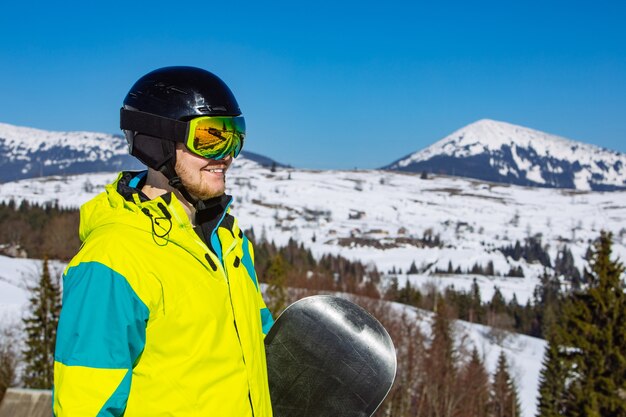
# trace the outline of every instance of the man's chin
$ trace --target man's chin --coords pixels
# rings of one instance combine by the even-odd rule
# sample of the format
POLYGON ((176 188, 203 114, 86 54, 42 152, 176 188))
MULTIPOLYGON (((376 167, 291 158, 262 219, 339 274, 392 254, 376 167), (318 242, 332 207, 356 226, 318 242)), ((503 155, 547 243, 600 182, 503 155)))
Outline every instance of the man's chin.
POLYGON ((214 187, 195 187, 187 185, 183 182, 183 184, 191 196, 199 200, 205 200, 221 196, 225 193, 225 182, 219 185, 214 187))
POLYGON ((225 194, 222 192, 218 194, 209 194, 202 197, 200 199, 203 201, 209 200, 213 198, 219 197, 225 194))
POLYGON ((201 200, 206 200, 224 195, 225 191, 225 188, 220 188, 222 189, 218 189, 207 191, 205 191, 201 192, 193 196, 201 200))

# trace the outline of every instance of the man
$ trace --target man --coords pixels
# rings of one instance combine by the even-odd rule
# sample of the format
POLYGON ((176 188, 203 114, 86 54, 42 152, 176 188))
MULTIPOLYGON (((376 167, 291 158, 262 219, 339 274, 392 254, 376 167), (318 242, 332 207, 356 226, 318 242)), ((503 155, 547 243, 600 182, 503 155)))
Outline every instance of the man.
POLYGON ((138 80, 125 98, 120 119, 131 153, 149 167, 142 173, 124 172, 102 193, 81 208, 80 237, 84 244, 65 270, 63 305, 57 335, 53 408, 56 416, 162 416, 271 417, 271 411, 263 339, 273 321, 262 299, 253 264, 253 248, 228 210, 232 198, 224 194, 226 172, 243 145, 246 128, 238 104, 226 84, 210 72, 192 67, 167 67, 151 72, 138 80))

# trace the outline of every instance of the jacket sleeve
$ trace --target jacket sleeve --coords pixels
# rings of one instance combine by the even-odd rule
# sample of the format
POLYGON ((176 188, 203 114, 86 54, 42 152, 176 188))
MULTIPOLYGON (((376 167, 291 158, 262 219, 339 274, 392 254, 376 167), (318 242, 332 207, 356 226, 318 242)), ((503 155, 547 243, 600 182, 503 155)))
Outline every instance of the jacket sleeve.
POLYGON ((143 350, 145 343, 146 325, 149 315, 149 310, 124 277, 105 265, 97 262, 84 262, 68 268, 64 276, 63 303, 58 328, 55 352, 53 402, 53 412, 56 417, 105 416, 120 416, 124 413, 130 388, 133 366, 143 350))
POLYGON ((259 292, 260 304, 261 306, 260 311, 263 333, 266 336, 274 323, 274 320, 270 311, 267 307, 262 297, 261 292, 259 292))
POLYGON ((244 234, 242 244, 244 253, 242 261, 250 277, 255 284, 257 289, 258 299, 258 303, 260 310, 260 315, 263 334, 267 335, 274 322, 272 315, 265 302, 263 296, 254 267, 254 251, 252 243, 251 243, 244 234))

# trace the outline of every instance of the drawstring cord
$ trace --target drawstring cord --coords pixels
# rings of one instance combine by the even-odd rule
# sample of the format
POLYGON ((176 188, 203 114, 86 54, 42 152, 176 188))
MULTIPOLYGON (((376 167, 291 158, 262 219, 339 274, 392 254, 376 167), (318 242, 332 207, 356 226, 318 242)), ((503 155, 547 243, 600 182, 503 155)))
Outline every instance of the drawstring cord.
POLYGON ((172 228, 171 214, 170 214, 165 205, 160 202, 157 203, 158 208, 162 211, 164 217, 154 217, 150 211, 145 207, 141 209, 144 214, 150 218, 151 222, 153 238, 157 244, 162 245, 154 239, 155 236, 162 239, 166 239, 172 228), (164 230, 164 233, 160 234, 156 231, 155 225, 164 230), (166 227, 161 225, 160 221, 166 221, 167 223, 166 227))

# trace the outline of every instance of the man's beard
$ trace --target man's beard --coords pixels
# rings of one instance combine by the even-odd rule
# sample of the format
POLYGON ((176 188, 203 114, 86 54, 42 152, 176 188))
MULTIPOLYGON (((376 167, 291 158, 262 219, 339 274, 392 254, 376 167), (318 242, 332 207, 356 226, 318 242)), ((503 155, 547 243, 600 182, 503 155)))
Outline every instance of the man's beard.
POLYGON ((184 168, 180 166, 176 166, 176 171, 184 187, 191 196, 200 200, 204 200, 224 195, 226 178, 225 174, 222 182, 218 183, 217 181, 203 181, 202 172, 197 177, 199 181, 193 181, 194 175, 184 168))

